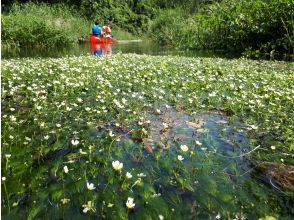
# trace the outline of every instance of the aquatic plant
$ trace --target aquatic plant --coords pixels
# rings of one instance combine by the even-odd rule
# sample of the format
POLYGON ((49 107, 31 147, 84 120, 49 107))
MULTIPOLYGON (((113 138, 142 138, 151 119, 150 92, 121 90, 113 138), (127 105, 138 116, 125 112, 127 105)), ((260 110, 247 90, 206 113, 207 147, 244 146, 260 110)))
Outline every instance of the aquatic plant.
POLYGON ((2 217, 7 218, 26 216, 30 219, 64 218, 149 219, 184 219, 244 218, 253 219, 267 217, 286 218, 293 215, 291 182, 284 173, 291 172, 293 145, 294 88, 292 64, 284 62, 255 61, 244 59, 195 58, 118 54, 111 57, 76 56, 62 58, 2 60, 2 139, 2 217))

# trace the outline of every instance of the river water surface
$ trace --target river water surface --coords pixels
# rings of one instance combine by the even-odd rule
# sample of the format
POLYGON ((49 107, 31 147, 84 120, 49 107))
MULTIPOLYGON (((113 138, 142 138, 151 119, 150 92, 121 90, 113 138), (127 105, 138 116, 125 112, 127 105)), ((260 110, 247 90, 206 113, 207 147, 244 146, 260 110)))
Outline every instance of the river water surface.
MULTIPOLYGON (((224 57, 231 58, 236 57, 236 55, 230 54, 225 54, 221 52, 218 53, 214 52, 200 51, 178 50, 171 48, 160 46, 156 44, 149 41, 137 40, 121 40, 116 43, 112 45, 108 45, 111 50, 111 54, 122 53, 134 53, 138 54, 161 55, 177 55, 193 57, 224 57)), ((85 42, 67 47, 60 47, 40 48, 36 47, 12 48, 6 48, 2 47, 1 52, 1 58, 4 59, 14 58, 21 57, 61 57, 71 55, 83 55, 93 53, 92 47, 89 42, 85 42)), ((105 46, 102 44, 96 44, 96 46, 105 46)))

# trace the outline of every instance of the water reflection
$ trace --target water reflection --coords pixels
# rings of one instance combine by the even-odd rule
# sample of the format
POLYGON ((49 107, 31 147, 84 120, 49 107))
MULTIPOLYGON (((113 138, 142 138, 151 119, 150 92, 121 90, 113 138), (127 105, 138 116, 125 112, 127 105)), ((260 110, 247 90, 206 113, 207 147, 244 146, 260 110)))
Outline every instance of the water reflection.
POLYGON ((112 54, 112 46, 113 46, 112 44, 96 43, 90 43, 90 49, 91 51, 94 55, 99 57, 104 56, 111 56, 112 54))
POLYGON ((112 44, 104 44, 85 42, 65 47, 59 47, 39 48, 35 47, 13 48, 9 48, 1 47, 1 58, 5 59, 21 57, 60 57, 76 55, 77 56, 81 55, 85 55, 91 53, 98 57, 103 56, 110 56, 117 53, 134 53, 138 54, 161 55, 173 55, 177 56, 198 57, 221 57, 232 58, 239 57, 234 54, 227 54, 219 53, 208 51, 200 51, 178 50, 174 48, 170 48, 164 47, 149 41, 145 41, 133 40, 129 41, 119 40, 118 43, 112 44))

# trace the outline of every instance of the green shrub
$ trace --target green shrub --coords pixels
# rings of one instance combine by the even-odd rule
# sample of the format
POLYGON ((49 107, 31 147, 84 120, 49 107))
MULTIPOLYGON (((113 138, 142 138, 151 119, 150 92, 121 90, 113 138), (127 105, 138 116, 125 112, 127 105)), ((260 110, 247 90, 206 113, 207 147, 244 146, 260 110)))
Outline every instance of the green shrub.
POLYGON ((162 12, 153 25, 153 29, 157 29, 162 30, 168 29, 168 31, 161 31, 158 35, 154 35, 159 42, 165 42, 161 39, 169 39, 167 43, 173 46, 178 46, 191 49, 201 49, 222 50, 237 51, 241 53, 245 51, 249 54, 260 55, 269 57, 270 53, 280 57, 287 55, 293 57, 294 16, 293 12, 294 4, 289 0, 242 0, 238 1, 224 0, 220 3, 216 2, 212 4, 208 4, 202 7, 194 16, 187 19, 183 12, 177 13, 176 10, 168 16, 162 12))
POLYGON ((146 33, 149 29, 150 20, 155 16, 155 9, 152 8, 152 5, 149 0, 134 1, 108 0, 100 1, 102 0, 94 0, 90 1, 82 1, 79 10, 81 14, 85 16, 90 20, 98 19, 101 23, 105 20, 109 20, 113 24, 133 34, 141 35, 142 33, 146 33))
POLYGON ((182 11, 179 9, 169 9, 167 10, 163 10, 159 11, 158 16, 152 23, 151 34, 151 36, 157 40, 160 44, 171 45, 175 46, 176 45, 178 40, 181 39, 181 33, 180 33, 182 22, 181 23, 182 17, 182 11))
POLYGON ((68 45, 78 41, 81 36, 90 33, 90 24, 78 15, 68 7, 63 5, 55 5, 51 6, 44 4, 37 4, 29 3, 24 5, 14 4, 8 14, 2 16, 1 22, 2 30, 2 43, 8 45, 31 46, 51 46, 68 45))

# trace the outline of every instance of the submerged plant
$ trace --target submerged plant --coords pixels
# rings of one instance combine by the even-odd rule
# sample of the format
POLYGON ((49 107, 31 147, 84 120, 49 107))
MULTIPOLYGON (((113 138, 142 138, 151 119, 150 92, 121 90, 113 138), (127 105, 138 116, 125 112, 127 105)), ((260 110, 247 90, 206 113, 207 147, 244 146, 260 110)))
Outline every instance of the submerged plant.
POLYGON ((291 64, 284 62, 255 61, 243 59, 229 60, 214 58, 193 58, 121 54, 111 57, 102 57, 98 63, 95 57, 89 56, 40 59, 25 59, 3 60, 1 68, 2 78, 2 135, 1 139, 2 161, 2 215, 8 218, 26 216, 43 219, 62 218, 147 219, 195 219, 234 218, 242 216, 252 219, 273 216, 284 218, 291 216, 294 211, 289 205, 292 197, 291 184, 292 161, 291 152, 293 144, 293 108, 294 87, 291 64))

